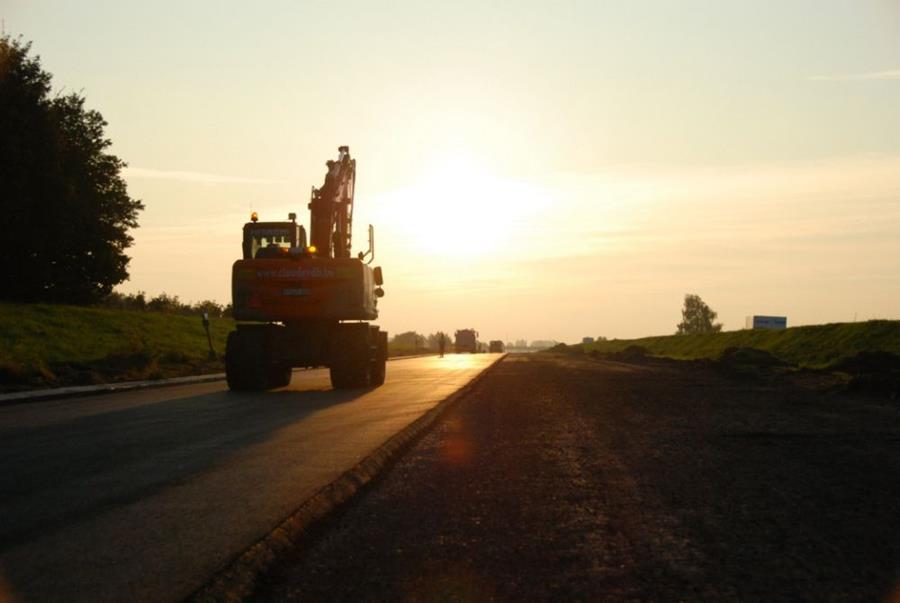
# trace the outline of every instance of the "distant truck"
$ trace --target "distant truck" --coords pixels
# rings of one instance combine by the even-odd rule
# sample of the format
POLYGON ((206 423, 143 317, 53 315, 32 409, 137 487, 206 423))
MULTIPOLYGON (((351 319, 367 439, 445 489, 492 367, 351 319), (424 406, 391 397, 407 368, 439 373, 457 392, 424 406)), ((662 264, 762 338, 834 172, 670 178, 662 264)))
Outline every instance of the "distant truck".
POLYGON ((455 332, 455 353, 461 353, 466 352, 473 353, 477 353, 477 344, 478 332, 473 329, 462 329, 455 332))
POLYGON ((505 349, 504 344, 501 340, 491 340, 489 343, 489 353, 503 353, 505 349))
POLYGON ((754 315, 752 316, 747 316, 745 326, 748 329, 783 329, 787 328, 787 318, 782 316, 762 316, 754 315))

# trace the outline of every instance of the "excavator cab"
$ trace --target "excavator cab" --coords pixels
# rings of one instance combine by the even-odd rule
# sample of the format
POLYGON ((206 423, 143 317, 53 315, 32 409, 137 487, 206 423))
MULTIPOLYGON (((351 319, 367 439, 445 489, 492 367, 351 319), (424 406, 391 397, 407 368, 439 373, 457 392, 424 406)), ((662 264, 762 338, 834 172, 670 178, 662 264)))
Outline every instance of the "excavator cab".
POLYGON ((258 222, 256 211, 251 216, 251 222, 244 224, 242 248, 244 259, 267 258, 274 258, 285 256, 293 250, 296 253, 307 250, 306 235, 305 229, 295 222, 295 214, 289 214, 290 222, 258 222))

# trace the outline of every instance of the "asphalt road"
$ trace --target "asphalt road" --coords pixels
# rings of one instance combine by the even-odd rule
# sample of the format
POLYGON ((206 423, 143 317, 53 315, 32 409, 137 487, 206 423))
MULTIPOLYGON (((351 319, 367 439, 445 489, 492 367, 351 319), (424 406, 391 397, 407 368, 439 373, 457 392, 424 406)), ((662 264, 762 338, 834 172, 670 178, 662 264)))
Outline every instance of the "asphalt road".
POLYGON ((257 395, 228 392, 221 382, 21 405, 0 408, 0 601, 178 601, 196 590, 220 567, 270 531, 313 494, 498 359, 499 355, 450 355, 444 358, 426 357, 389 362, 386 385, 373 390, 332 391, 326 370, 296 372, 290 387, 257 395))

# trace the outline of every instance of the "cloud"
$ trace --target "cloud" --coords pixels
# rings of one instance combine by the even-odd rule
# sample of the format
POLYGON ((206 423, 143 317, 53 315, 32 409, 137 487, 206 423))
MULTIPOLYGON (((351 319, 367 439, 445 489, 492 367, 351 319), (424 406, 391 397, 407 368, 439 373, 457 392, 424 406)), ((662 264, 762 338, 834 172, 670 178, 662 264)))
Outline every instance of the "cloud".
POLYGON ((810 80, 819 81, 853 81, 876 80, 900 80, 900 69, 855 74, 833 75, 818 75, 809 77, 810 80))
POLYGON ((200 172, 150 169, 126 167, 123 171, 126 178, 156 179, 204 184, 227 184, 236 183, 259 184, 272 184, 281 182, 277 180, 248 178, 200 172))

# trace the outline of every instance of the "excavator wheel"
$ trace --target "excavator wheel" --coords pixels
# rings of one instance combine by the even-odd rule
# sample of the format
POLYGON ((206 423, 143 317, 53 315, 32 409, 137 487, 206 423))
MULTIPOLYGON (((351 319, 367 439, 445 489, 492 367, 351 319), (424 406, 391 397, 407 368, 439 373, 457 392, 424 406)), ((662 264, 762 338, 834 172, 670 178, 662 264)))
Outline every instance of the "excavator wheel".
POLYGON ((386 375, 386 363, 388 352, 388 336, 387 332, 375 330, 376 349, 370 372, 370 385, 374 387, 383 385, 386 375))
POLYGON ((255 330, 240 330, 229 333, 226 345, 226 355, 225 359, 226 377, 229 388, 236 391, 254 391, 263 390, 269 387, 269 376, 265 362, 265 334, 261 331, 255 330))
POLYGON ((366 387, 370 384, 371 364, 371 354, 368 325, 355 323, 348 325, 338 325, 332 338, 330 357, 330 373, 332 385, 335 389, 345 389, 366 387))
POLYGON ((267 382, 267 388, 277 388, 284 387, 290 384, 293 372, 292 367, 283 365, 276 365, 268 367, 267 382))

